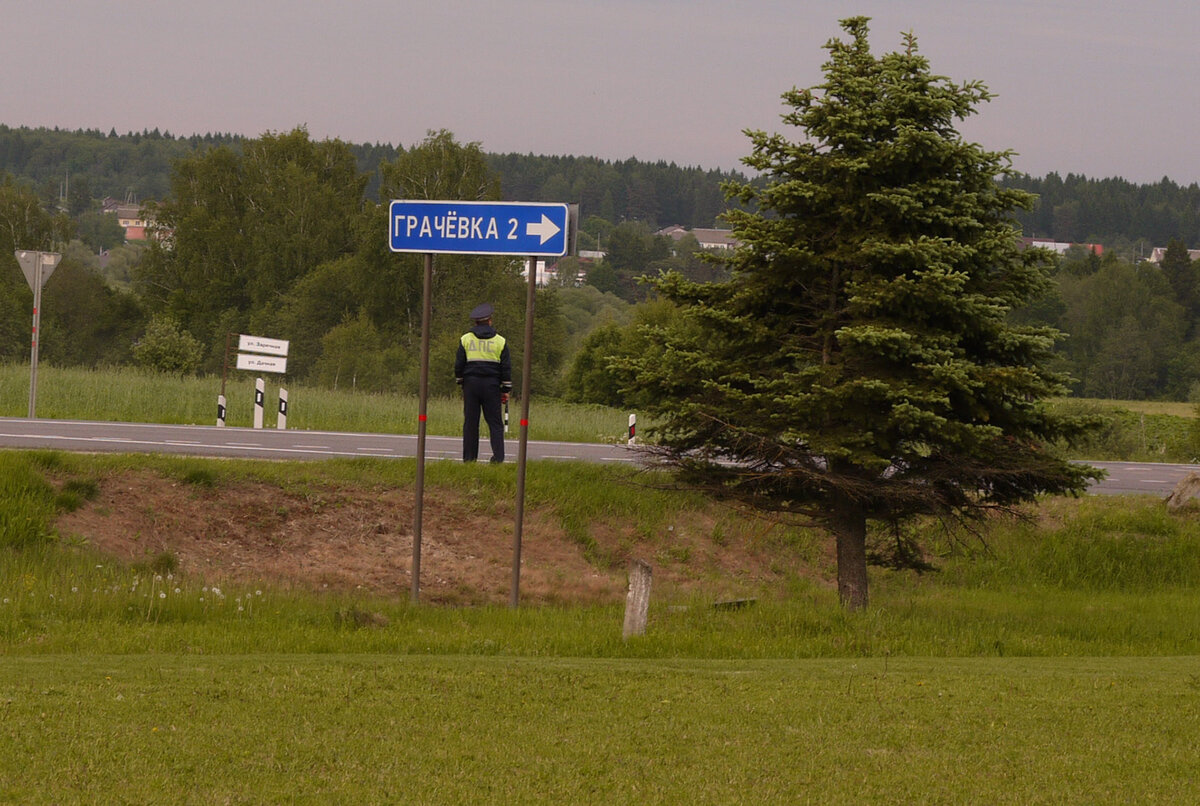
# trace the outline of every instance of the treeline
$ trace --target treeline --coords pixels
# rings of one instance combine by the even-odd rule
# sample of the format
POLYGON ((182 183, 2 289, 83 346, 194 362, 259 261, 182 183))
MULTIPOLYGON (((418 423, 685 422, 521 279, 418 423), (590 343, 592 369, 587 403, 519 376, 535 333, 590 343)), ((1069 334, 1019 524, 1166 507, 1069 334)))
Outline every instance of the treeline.
MULTIPOLYGON (((171 187, 172 167, 177 161, 218 146, 239 150, 248 139, 234 134, 210 134, 179 137, 158 130, 121 134, 113 131, 16 128, 0 125, 0 172, 30 184, 48 202, 62 204, 74 215, 83 214, 96 199, 108 197, 141 201, 166 199, 171 187)), ((484 153, 489 168, 499 177, 501 197, 506 200, 571 202, 579 204, 584 212, 612 222, 642 221, 655 226, 678 224, 689 228, 714 226, 725 205, 721 185, 730 178, 744 179, 738 173, 679 166, 668 162, 610 161, 587 157, 484 153)), ((362 188, 364 199, 378 202, 382 181, 381 166, 397 159, 407 149, 389 144, 345 144, 365 182, 362 188)))
POLYGON ((1157 183, 1141 185, 1119 178, 1091 179, 1081 175, 1069 174, 1064 178, 1054 172, 1041 179, 1026 177, 1008 180, 1005 184, 1029 191, 1039 196, 1035 208, 1017 215, 1024 234, 1069 243, 1100 243, 1108 250, 1118 250, 1133 261, 1147 256, 1153 247, 1165 247, 1170 240, 1179 239, 1190 248, 1200 247, 1200 184, 1182 186, 1165 177, 1157 183))
POLYGON ((119 135, 113 130, 106 134, 98 130, 74 130, 15 128, 0 124, 0 172, 32 185, 45 200, 60 200, 65 194, 72 212, 81 213, 96 199, 107 197, 142 200, 163 198, 169 191, 172 163, 205 147, 236 144, 242 138, 229 134, 210 134, 181 138, 156 130, 119 135))
MULTIPOLYGON (((238 149, 247 138, 230 133, 178 136, 156 130, 126 133, 0 126, 0 172, 30 184, 46 202, 60 203, 65 194, 70 213, 80 215, 98 198, 164 200, 170 189, 172 165, 177 161, 218 145, 238 149)), ((655 227, 677 224, 690 228, 715 226, 726 203, 720 186, 728 180, 745 180, 740 173, 679 166, 668 162, 608 161, 589 157, 483 153, 489 168, 499 176, 502 199, 530 201, 566 201, 580 204, 585 216, 594 215, 611 222, 640 221, 655 227)), ((1005 181, 1039 196, 1034 210, 1017 214, 1024 234, 1065 242, 1102 244, 1135 260, 1176 237, 1192 248, 1200 248, 1200 184, 1180 185, 1167 178, 1151 184, 1138 184, 1119 178, 1094 179, 1081 175, 1051 173, 1042 178, 1022 177, 1005 181)), ((360 172, 368 178, 362 189, 366 200, 379 201, 382 165, 394 160, 407 149, 400 144, 346 144, 360 172)))

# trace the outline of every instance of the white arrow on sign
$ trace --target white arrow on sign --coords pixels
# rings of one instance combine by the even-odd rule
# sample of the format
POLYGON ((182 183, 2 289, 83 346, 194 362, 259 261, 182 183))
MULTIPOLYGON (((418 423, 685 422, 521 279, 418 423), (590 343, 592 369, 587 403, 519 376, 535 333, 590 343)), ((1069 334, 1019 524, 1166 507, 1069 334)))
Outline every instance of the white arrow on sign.
POLYGON ((540 222, 529 222, 526 226, 526 235, 535 236, 540 236, 540 244, 544 244, 562 230, 560 227, 546 215, 542 213, 540 222))

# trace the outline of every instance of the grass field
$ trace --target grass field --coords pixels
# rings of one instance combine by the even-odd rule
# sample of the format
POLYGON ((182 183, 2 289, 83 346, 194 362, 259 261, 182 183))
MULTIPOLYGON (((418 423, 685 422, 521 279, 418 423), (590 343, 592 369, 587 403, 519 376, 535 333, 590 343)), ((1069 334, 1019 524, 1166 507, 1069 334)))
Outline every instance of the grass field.
POLYGON ((1200 739, 1200 685, 1194 660, 1177 658, 957 659, 895 658, 774 661, 645 660, 463 656, 313 655, 190 656, 178 655, 0 657, 0 742, 0 799, 16 803, 699 803, 1188 803, 1200 797, 1194 749, 1200 739))
MULTIPOLYGON (((621 606, 415 607, 401 597, 219 585, 154 565, 126 566, 94 553, 84 540, 52 537, 55 514, 82 505, 103 473, 135 466, 205 486, 246 478, 304 487, 330 474, 350 485, 404 478, 393 463, 265 463, 1 452, 0 462, 0 802, 365 803, 1061 803, 1194 802, 1199 796, 1194 749, 1200 739, 1200 532, 1194 512, 1170 516, 1154 498, 1101 498, 1043 501, 1037 522, 995 522, 977 540, 930 529, 923 538, 936 572, 872 570, 872 606, 860 614, 843 612, 831 587, 804 569, 745 608, 715 608, 705 596, 653 600, 647 635, 621 640, 621 606)), ((649 503, 627 495, 613 469, 566 465, 535 474, 534 507, 563 498, 568 521, 602 517, 612 529, 660 534, 662 517, 705 502, 665 490, 649 503)), ((429 478, 432 489, 479 488, 455 466, 429 478)))
MULTIPOLYGON (((1197 415, 1197 404, 1188 402, 1174 401, 1120 400, 1114 400, 1094 398, 1075 398, 1071 400, 1087 405, 1103 409, 1129 411, 1137 414, 1158 415, 1163 415, 1188 419, 1195 419, 1197 415)), ((1063 402, 1068 399, 1063 398, 1058 401, 1063 402)))
MULTIPOLYGON (((44 418, 182 424, 214 424, 221 377, 179 377, 127 368, 99 370, 39 366, 36 416, 44 418)), ((419 400, 415 390, 384 394, 367 394, 288 384, 288 424, 289 429, 383 433, 417 433, 419 400)), ((596 406, 570 405, 534 396, 530 403, 530 439, 605 443, 626 439, 629 413, 596 406)), ((0 416, 25 417, 28 413, 30 373, 28 365, 0 364, 0 416)), ((253 376, 235 372, 226 385, 227 425, 247 427, 253 425, 255 388, 253 376)), ((462 403, 456 398, 431 398, 427 405, 427 433, 446 437, 462 433, 462 403)), ((280 380, 279 376, 267 376, 265 425, 275 427, 280 380)), ((520 413, 520 401, 510 404, 510 416, 514 429, 520 413)))

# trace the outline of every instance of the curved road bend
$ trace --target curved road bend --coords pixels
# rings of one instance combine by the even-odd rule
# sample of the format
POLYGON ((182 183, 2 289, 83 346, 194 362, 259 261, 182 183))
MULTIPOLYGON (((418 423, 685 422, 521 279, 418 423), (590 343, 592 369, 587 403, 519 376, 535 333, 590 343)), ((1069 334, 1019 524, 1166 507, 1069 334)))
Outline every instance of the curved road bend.
MULTIPOLYGON (((156 453, 185 455, 279 459, 308 459, 358 457, 400 458, 416 456, 417 437, 413 435, 378 434, 244 428, 10 418, 0 418, 0 447, 91 452, 156 453)), ((1108 478, 1092 487, 1094 492, 1104 494, 1153 494, 1165 497, 1187 474, 1200 471, 1200 465, 1090 461, 1091 465, 1108 470, 1108 478)), ((529 440, 526 453, 531 460, 570 460, 635 463, 639 455, 623 444, 589 444, 529 440)), ((461 458, 461 440, 457 437, 426 436, 426 457, 429 461, 461 458)), ((507 461, 514 462, 517 452, 517 439, 506 441, 507 461)), ((490 457, 486 440, 481 441, 481 461, 490 457)))

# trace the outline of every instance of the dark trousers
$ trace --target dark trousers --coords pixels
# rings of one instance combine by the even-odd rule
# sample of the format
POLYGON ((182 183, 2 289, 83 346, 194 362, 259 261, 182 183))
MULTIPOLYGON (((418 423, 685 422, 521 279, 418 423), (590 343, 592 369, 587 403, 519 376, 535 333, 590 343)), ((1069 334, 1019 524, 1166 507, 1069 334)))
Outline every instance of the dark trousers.
POLYGON ((503 462, 505 453, 502 413, 501 391, 498 379, 467 376, 463 380, 464 420, 463 433, 463 462, 477 461, 479 448, 479 424, 481 411, 489 430, 493 462, 503 462))

